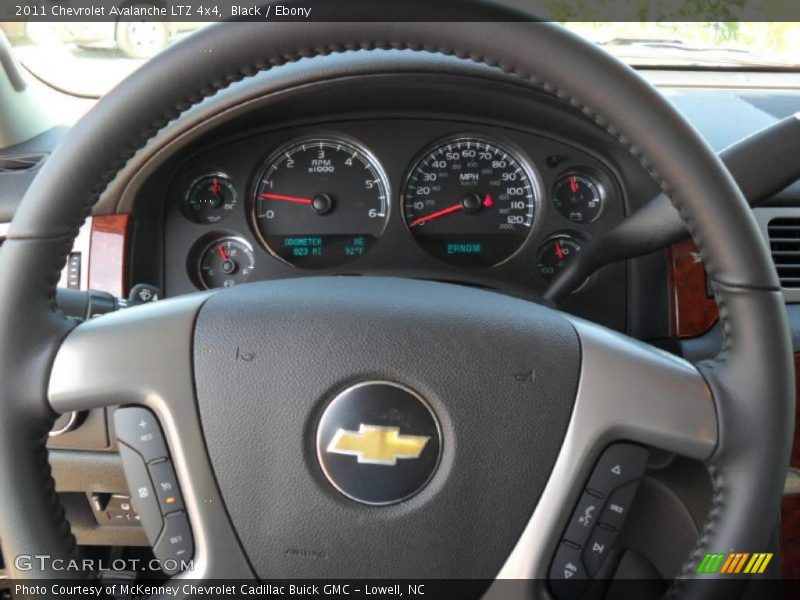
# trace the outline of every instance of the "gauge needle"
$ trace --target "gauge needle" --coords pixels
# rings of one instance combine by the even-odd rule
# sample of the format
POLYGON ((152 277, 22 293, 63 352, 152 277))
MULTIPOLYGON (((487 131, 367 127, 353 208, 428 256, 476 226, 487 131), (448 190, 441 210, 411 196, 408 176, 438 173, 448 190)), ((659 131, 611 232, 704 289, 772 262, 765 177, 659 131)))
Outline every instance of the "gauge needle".
POLYGON ((223 246, 218 246, 218 251, 223 261, 230 261, 229 256, 227 252, 223 246))
POLYGON ((219 185, 218 179, 214 177, 213 182, 213 193, 216 194, 218 193, 219 185))
POLYGON ((307 205, 312 205, 312 199, 310 198, 291 196, 276 194, 267 193, 263 193, 259 195, 260 198, 290 202, 307 205))
POLYGON ((560 242, 556 242, 555 246, 556 254, 559 260, 563 260, 565 256, 563 249, 560 242))
POLYGON ((460 202, 449 207, 416 219, 410 223, 410 227, 414 227, 439 218, 464 209, 460 202))
POLYGON ((577 181, 575 176, 571 176, 569 180, 570 184, 570 188, 573 193, 577 193, 578 192, 578 188, 577 181))

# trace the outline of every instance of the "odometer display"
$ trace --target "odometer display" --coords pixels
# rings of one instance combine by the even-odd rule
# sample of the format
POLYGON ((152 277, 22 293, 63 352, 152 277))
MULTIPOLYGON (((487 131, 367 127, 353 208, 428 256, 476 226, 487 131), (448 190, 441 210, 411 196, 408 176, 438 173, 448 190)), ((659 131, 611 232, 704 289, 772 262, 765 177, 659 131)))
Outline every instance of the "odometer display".
POLYGON ((502 263, 519 251, 529 237, 534 220, 537 198, 536 180, 532 170, 517 154, 496 143, 480 138, 464 136, 443 141, 423 153, 410 170, 403 194, 403 208, 406 224, 420 245, 433 256, 455 265, 486 267, 502 263))
POLYGON ((256 228, 267 249, 274 255, 288 263, 304 268, 325 268, 343 264, 359 257, 371 247, 383 232, 388 214, 389 198, 386 176, 377 161, 364 149, 353 142, 335 138, 311 138, 291 143, 275 152, 267 162, 257 182, 254 215, 256 228))

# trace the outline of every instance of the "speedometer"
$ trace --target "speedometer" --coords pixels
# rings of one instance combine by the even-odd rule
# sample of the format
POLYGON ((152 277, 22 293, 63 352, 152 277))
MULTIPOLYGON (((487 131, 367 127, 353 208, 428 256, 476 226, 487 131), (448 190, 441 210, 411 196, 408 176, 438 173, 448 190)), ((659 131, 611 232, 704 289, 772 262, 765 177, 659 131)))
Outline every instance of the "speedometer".
POLYGON ((383 170, 375 158, 354 141, 331 137, 301 139, 278 149, 268 160, 256 184, 254 211, 256 230, 269 251, 281 260, 299 267, 314 268, 333 267, 356 259, 368 250, 383 233, 388 215, 389 196, 387 180, 383 170))
POLYGON ((517 153, 493 141, 473 136, 459 136, 442 141, 425 151, 410 170, 402 196, 404 216, 408 229, 422 247, 433 256, 455 265, 485 267, 502 263, 519 251, 528 239, 533 225, 537 200, 538 182, 532 169, 517 153))

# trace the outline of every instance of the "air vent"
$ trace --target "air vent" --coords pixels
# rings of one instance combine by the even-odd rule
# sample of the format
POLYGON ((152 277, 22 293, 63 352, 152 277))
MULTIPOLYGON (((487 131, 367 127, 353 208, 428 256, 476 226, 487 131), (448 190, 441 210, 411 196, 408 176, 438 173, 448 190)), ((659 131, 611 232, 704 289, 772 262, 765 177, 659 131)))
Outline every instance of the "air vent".
POLYGON ((46 154, 27 154, 29 155, 9 156, 0 156, 0 173, 23 172, 34 168, 45 158, 46 154))
POLYGON ((800 217, 780 217, 771 219, 768 223, 767 228, 771 253, 783 288, 800 288, 800 217))

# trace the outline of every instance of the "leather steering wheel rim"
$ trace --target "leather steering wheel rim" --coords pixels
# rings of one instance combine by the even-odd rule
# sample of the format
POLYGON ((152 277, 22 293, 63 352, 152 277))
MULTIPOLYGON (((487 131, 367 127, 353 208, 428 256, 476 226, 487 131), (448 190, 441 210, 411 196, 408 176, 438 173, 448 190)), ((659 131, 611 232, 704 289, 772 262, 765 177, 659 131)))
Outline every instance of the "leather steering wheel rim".
MULTIPOLYGON (((707 463, 714 487, 713 505, 700 540, 679 576, 682 582, 694 575, 698 560, 708 551, 758 551, 766 546, 778 514, 794 421, 794 386, 791 347, 777 275, 746 201, 713 151, 663 97, 633 71, 589 43, 552 24, 515 22, 515 15, 480 6, 480 20, 448 28, 440 23, 412 23, 218 24, 169 48, 105 96, 69 133, 33 182, 16 214, 0 256, 0 281, 9 282, 0 298, 0 399, 5 415, 0 422, 0 479, 14 484, 0 487, 0 532, 6 556, 46 554, 68 558, 76 549, 49 473, 45 443, 54 415, 47 392, 50 370, 62 341, 76 324, 59 313, 54 302, 55 286, 76 232, 97 199, 128 159, 178 115, 237 80, 307 57, 380 48, 441 53, 494 66, 538 86, 584 112, 638 158, 672 200, 687 225, 705 263, 719 307, 726 342, 719 356, 698 366, 713 391, 718 421, 718 447, 707 463)), ((670 594, 714 596, 722 585, 690 586, 677 583, 670 594)), ((23 577, 63 577, 71 574, 40 568, 13 575, 23 577)))

